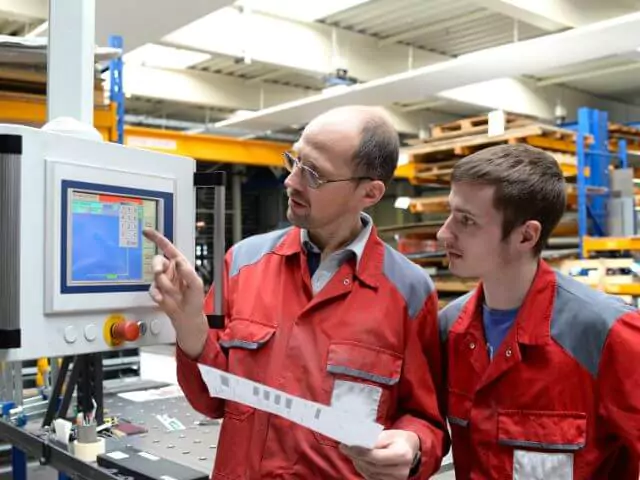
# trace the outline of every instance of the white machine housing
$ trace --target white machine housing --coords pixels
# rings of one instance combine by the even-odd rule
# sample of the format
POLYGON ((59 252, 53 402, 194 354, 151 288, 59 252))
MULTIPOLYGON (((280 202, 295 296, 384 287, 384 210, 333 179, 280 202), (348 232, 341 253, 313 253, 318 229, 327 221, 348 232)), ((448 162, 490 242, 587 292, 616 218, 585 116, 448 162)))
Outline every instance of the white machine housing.
MULTIPOLYGON (((194 217, 195 207, 194 178, 195 164, 194 159, 16 125, 0 125, 0 257, 2 261, 0 277, 0 360, 12 361, 90 353, 174 342, 175 333, 169 320, 152 301, 148 293, 151 281, 148 273, 133 281, 93 282, 70 281, 71 231, 70 191, 86 189, 110 196, 141 197, 157 207, 156 228, 167 236, 190 261, 194 260, 194 217), (141 327, 139 339, 114 345, 105 336, 105 326, 115 317, 135 322, 141 327), (7 348, 1 337, 15 336, 18 327, 21 346, 7 348), (3 137, 11 145, 21 144, 21 151, 2 151, 3 137)), ((142 225, 138 225, 130 242, 138 248, 141 261, 148 261, 152 244, 140 236, 142 225)), ((129 226, 145 220, 133 214, 129 226)), ((119 213, 119 232, 123 231, 123 215, 119 213)), ((94 248, 90 252, 100 255, 100 249, 94 248)))

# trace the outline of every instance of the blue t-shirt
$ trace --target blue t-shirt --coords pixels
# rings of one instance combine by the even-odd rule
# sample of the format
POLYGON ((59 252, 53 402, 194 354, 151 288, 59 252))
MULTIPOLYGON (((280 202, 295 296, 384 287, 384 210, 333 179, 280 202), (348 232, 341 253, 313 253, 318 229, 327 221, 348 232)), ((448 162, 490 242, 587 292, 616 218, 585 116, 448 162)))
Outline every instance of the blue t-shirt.
POLYGON ((506 310, 502 310, 492 309, 483 304, 483 322, 486 340, 490 358, 493 358, 494 353, 498 350, 509 330, 515 321, 518 312, 518 308, 506 310))

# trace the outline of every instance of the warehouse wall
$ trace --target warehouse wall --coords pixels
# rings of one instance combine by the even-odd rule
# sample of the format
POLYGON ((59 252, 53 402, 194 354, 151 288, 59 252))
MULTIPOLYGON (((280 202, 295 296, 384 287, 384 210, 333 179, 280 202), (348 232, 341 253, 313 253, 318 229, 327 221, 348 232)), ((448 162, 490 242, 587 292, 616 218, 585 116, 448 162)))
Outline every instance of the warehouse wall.
POLYGON ((367 211, 372 217, 377 226, 388 226, 420 221, 420 216, 411 213, 406 210, 395 208, 394 204, 397 198, 401 196, 407 196, 411 197, 419 195, 418 189, 405 180, 395 180, 390 183, 387 189, 385 196, 380 203, 367 211))

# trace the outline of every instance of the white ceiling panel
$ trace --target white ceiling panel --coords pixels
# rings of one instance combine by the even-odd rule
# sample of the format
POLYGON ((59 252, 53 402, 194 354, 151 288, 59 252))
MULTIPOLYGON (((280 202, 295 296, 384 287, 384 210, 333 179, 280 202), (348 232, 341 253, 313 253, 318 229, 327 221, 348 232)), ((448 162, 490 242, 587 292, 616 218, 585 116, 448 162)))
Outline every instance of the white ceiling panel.
POLYGON ((220 122, 218 126, 241 126, 245 128, 273 129, 293 124, 303 124, 320 113, 330 108, 350 104, 388 105, 398 102, 418 101, 446 90, 497 78, 524 75, 532 75, 564 65, 592 60, 636 49, 638 45, 637 33, 640 29, 640 11, 633 14, 566 31, 463 55, 457 58, 407 72, 352 86, 341 91, 318 95, 261 110, 245 118, 220 122))

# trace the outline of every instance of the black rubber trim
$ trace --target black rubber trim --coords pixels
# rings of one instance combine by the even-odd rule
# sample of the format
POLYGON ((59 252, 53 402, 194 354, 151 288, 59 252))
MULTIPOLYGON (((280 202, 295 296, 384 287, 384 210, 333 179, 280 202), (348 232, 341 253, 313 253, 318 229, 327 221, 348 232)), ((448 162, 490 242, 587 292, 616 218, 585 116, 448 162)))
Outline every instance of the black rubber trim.
POLYGON ((0 134, 0 154, 13 154, 22 155, 22 137, 18 135, 0 134))
POLYGON ((208 314, 206 315, 209 327, 209 328, 214 329, 224 329, 225 327, 225 315, 208 314))
POLYGON ((21 347, 21 330, 19 329, 8 330, 0 329, 0 349, 19 348, 21 347))

